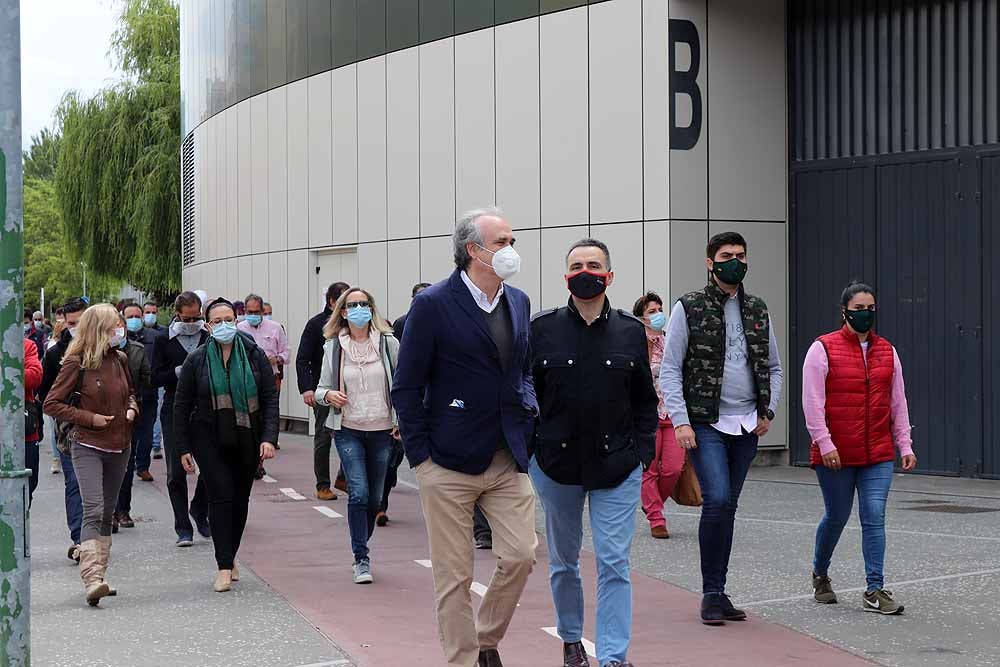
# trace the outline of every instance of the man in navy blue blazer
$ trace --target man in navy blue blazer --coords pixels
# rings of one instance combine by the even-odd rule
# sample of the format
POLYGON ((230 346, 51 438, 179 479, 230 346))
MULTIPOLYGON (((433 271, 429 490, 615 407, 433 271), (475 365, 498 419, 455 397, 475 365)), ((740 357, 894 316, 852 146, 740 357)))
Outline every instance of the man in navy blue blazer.
POLYGON ((532 381, 530 343, 530 301, 525 293, 503 282, 515 276, 520 267, 513 231, 498 209, 473 210, 458 220, 453 237, 455 269, 449 278, 427 289, 412 300, 391 392, 407 457, 416 472, 431 551, 439 629, 447 664, 454 667, 502 667, 497 645, 504 636, 533 565, 537 539, 534 527, 534 493, 526 472, 529 465, 527 450, 539 409, 532 381), (472 513, 477 502, 492 527, 497 567, 474 624, 469 589, 473 579, 472 513))

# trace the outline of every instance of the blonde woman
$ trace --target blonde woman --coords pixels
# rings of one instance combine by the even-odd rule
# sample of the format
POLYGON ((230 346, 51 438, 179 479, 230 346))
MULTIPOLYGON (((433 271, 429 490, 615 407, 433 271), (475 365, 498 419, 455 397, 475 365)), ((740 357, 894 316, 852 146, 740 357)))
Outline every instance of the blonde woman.
POLYGON ((139 410, 126 356, 119 348, 126 334, 118 313, 111 304, 101 304, 85 310, 63 359, 61 369, 44 402, 43 411, 69 427, 70 454, 79 486, 83 512, 79 552, 79 565, 88 603, 95 607, 103 597, 115 594, 105 578, 110 556, 113 512, 129 460, 132 428, 139 410))
POLYGON ((334 432, 334 440, 347 479, 348 491, 348 520, 354 557, 353 575, 355 584, 372 584, 368 542, 375 528, 394 438, 399 439, 396 415, 391 403, 390 394, 399 346, 390 326, 379 314, 373 296, 363 289, 353 288, 341 294, 323 331, 326 340, 321 375, 315 398, 318 405, 331 407, 326 426, 334 432))

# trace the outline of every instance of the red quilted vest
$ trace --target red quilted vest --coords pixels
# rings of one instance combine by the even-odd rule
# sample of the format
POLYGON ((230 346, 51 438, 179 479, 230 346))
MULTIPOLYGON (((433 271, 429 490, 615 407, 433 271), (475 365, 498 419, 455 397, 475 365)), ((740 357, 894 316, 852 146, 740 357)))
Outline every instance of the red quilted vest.
MULTIPOLYGON (((818 338, 828 356, 829 370, 826 380, 826 422, 843 466, 866 466, 896 459, 891 429, 891 398, 894 369, 894 355, 891 343, 873 333, 870 334, 866 366, 861 345, 856 335, 846 327, 818 338)), ((809 462, 814 466, 823 464, 817 444, 812 443, 809 462)))

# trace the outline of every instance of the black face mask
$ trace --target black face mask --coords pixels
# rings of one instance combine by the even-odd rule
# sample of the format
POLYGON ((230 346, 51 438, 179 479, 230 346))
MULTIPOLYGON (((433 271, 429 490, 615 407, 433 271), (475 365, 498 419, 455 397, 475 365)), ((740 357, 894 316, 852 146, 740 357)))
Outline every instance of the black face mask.
POLYGON ((584 270, 566 276, 567 285, 570 292, 579 299, 584 300, 590 300, 604 293, 607 287, 608 273, 596 273, 584 270))
POLYGON ((728 285, 738 285, 742 283, 748 271, 748 265, 735 257, 724 262, 713 262, 712 272, 718 277, 720 281, 728 285))
POLYGON ((872 328, 875 322, 876 312, 872 310, 844 310, 844 318, 854 331, 863 334, 869 332, 872 328))

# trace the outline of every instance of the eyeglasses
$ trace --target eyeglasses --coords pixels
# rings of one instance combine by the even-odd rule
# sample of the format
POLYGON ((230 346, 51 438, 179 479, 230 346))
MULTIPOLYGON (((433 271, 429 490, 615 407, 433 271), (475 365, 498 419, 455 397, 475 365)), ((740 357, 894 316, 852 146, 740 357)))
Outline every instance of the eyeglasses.
POLYGON ((178 319, 183 323, 194 323, 202 321, 204 319, 201 315, 197 316, 187 317, 178 315, 178 319))
POLYGON ((349 302, 345 303, 345 307, 349 309, 356 308, 366 308, 370 307, 370 303, 367 301, 359 301, 355 302, 349 302))

